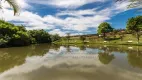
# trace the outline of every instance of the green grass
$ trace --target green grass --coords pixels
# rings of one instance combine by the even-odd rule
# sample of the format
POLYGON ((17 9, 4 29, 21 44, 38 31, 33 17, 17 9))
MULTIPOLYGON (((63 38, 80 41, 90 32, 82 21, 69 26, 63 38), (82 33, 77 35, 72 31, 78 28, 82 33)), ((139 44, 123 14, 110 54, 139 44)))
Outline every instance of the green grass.
MULTIPOLYGON (((88 39, 85 40, 90 42, 84 43, 86 44, 100 44, 113 45, 131 45, 142 46, 142 37, 140 37, 140 41, 138 45, 136 37, 130 34, 126 34, 124 38, 123 37, 123 41, 121 41, 121 38, 120 40, 118 35, 116 39, 105 42, 104 43, 105 40, 101 38, 93 39, 94 40, 88 39), (131 43, 127 42, 129 41, 134 41, 131 43)), ((62 40, 54 42, 56 44, 84 44, 78 37, 78 39, 76 38, 71 38, 71 41, 70 39, 69 43, 68 42, 67 40, 62 40)))

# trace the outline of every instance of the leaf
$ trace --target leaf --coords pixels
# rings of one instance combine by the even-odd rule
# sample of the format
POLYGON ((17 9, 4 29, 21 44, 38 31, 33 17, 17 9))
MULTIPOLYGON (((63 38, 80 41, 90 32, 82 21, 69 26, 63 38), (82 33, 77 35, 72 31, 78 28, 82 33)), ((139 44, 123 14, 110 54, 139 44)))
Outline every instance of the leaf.
POLYGON ((16 15, 19 11, 20 9, 18 5, 15 0, 6 0, 11 7, 12 7, 14 11, 14 15, 16 15))

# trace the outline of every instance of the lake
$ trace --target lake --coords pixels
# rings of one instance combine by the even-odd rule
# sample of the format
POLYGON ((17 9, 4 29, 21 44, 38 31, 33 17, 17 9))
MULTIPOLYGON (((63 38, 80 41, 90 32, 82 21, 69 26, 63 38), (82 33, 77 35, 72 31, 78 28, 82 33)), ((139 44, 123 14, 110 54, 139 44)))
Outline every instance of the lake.
POLYGON ((142 47, 134 46, 125 46, 119 45, 115 46, 107 45, 83 45, 85 46, 77 45, 69 45, 71 46, 65 45, 61 45, 63 46, 57 45, 42 44, 40 45, 35 45, 23 47, 3 48, 0 49, 0 80, 142 80, 142 47))

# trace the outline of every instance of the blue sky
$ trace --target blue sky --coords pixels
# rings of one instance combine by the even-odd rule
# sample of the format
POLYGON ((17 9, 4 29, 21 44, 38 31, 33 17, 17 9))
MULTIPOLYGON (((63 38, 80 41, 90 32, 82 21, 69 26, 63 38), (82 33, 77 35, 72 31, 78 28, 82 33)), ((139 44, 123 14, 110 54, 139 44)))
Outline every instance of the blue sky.
POLYGON ((39 29, 43 29, 47 31, 52 34, 56 34, 56 33, 62 36, 65 36, 67 32, 68 33, 71 33, 72 35, 81 34, 95 34, 97 30, 98 25, 103 22, 109 22, 112 26, 113 27, 118 29, 121 28, 125 28, 127 20, 132 17, 139 15, 141 15, 141 12, 137 12, 137 10, 135 9, 128 9, 127 6, 128 5, 131 3, 126 0, 125 2, 120 3, 116 3, 112 2, 115 0, 17 0, 17 3, 20 5, 21 9, 19 16, 13 16, 13 11, 10 9, 9 8, 10 6, 5 2, 2 3, 3 9, 1 12, 0 18, 13 23, 17 25, 25 25, 28 30, 39 29))

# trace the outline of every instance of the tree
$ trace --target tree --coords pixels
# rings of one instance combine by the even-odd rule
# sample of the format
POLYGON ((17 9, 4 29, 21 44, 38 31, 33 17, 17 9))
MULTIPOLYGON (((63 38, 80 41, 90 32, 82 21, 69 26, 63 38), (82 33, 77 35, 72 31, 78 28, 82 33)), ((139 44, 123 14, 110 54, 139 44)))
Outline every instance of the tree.
POLYGON ((43 30, 35 30, 27 31, 24 26, 16 26, 13 24, 6 22, 2 20, 0 20, 0 47, 4 47, 17 46, 24 46, 29 45, 33 43, 51 43, 52 41, 51 42, 51 38, 50 34, 47 34, 49 33, 43 30))
POLYGON ((112 33, 112 34, 115 39, 118 32, 118 30, 114 29, 112 33))
POLYGON ((24 46, 32 44, 31 43, 30 35, 26 32, 21 31, 17 31, 16 34, 13 34, 11 40, 9 41, 9 45, 14 46, 24 46))
POLYGON ((67 38, 69 44, 70 37, 70 33, 67 33, 66 39, 67 38))
POLYGON ((48 34, 49 33, 43 30, 30 30, 29 33, 33 39, 33 41, 34 39, 36 43, 51 43, 52 40, 51 39, 50 35, 48 34))
POLYGON ((123 40, 124 35, 125 37, 125 31, 119 31, 119 33, 118 34, 121 40, 122 42, 123 40))
POLYGON ((52 42, 56 41, 61 39, 61 37, 57 34, 53 35, 51 35, 52 42))
MULTIPOLYGON (((135 7, 142 9, 142 0, 129 0, 127 1, 131 2, 128 6, 128 8, 137 8, 135 7)), ((123 2, 127 0, 125 0, 116 0, 116 2, 123 2)))
POLYGON ((80 40, 82 40, 83 44, 86 39, 85 35, 81 35, 80 38, 80 40))
MULTIPOLYGON (((13 8, 14 12, 14 14, 15 16, 17 12, 18 13, 20 8, 19 7, 16 1, 17 0, 4 0, 13 8)), ((0 8, 2 8, 1 4, 0 3, 0 8)), ((1 3, 3 0, 0 0, 1 3)))
POLYGON ((9 23, 2 20, 0 20, 0 44, 1 42, 0 47, 11 46, 23 46, 31 44, 30 43, 30 36, 26 31, 25 29, 24 31, 24 27, 23 29, 21 25, 20 27, 14 25, 14 24, 9 23))
POLYGON ((142 25, 142 16, 136 16, 138 17, 133 17, 129 19, 127 23, 127 27, 126 27, 128 31, 130 31, 136 36, 137 40, 138 44, 139 43, 139 39, 141 35, 142 25))
POLYGON ((98 28, 98 34, 103 34, 104 40, 106 37, 106 33, 112 32, 113 30, 113 29, 109 23, 105 22, 104 22, 100 24, 98 28))

